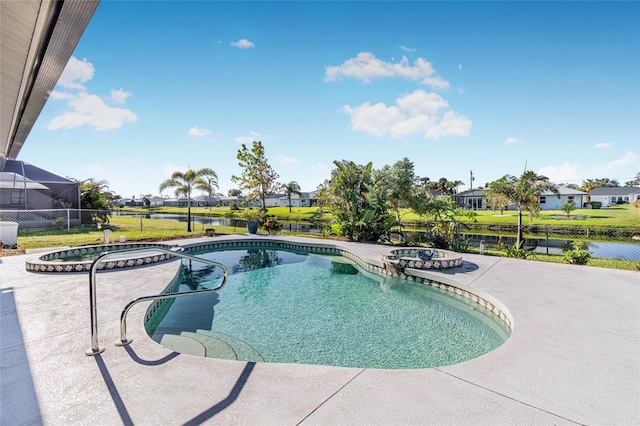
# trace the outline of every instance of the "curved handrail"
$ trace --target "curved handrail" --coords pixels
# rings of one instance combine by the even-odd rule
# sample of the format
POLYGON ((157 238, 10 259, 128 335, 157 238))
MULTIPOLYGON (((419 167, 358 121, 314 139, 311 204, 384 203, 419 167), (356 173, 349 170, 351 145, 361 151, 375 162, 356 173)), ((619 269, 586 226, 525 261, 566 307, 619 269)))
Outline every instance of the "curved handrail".
POLYGON ((223 270, 223 279, 219 286, 212 289, 205 289, 179 293, 168 293, 157 295, 140 297, 131 302, 126 305, 121 314, 120 329, 121 339, 115 343, 120 346, 128 344, 132 341, 126 338, 126 316, 131 307, 140 302, 152 300, 158 300, 181 297, 198 294, 217 291, 225 285, 228 277, 228 271, 226 267, 220 263, 190 255, 181 252, 182 248, 178 251, 160 247, 146 247, 131 249, 105 252, 98 255, 91 265, 89 279, 90 314, 91 326, 91 348, 84 353, 89 356, 96 355, 103 352, 104 348, 99 348, 98 339, 97 308, 96 287, 96 273, 97 265, 105 258, 116 255, 121 255, 126 253, 141 252, 163 252, 172 256, 198 261, 218 267, 223 270))

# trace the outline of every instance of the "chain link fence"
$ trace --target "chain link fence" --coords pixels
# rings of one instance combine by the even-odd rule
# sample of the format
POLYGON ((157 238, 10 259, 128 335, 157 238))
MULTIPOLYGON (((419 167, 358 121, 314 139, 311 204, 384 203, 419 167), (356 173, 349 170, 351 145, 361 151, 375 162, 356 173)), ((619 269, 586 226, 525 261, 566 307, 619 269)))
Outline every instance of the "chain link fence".
MULTIPOLYGON (((574 240, 586 243, 584 249, 591 251, 593 257, 632 260, 640 260, 640 229, 618 228, 600 228, 549 226, 528 226, 523 227, 524 238, 522 247, 535 253, 561 255, 567 250, 572 248, 574 240)), ((56 210, 0 210, 0 222, 18 222, 18 235, 29 234, 33 231, 43 231, 64 233, 81 231, 85 227, 89 230, 96 230, 98 224, 104 224, 105 211, 78 209, 60 209, 56 210)), ((470 248, 477 252, 490 249, 501 250, 514 245, 516 240, 517 226, 509 225, 473 224, 453 223, 449 225, 448 238, 454 250, 464 251, 470 248)), ((433 231, 433 222, 403 223, 403 231, 408 228, 413 231, 396 233, 392 240, 396 243, 411 245, 427 244, 434 245, 442 244, 439 234, 433 231)), ((204 233, 209 229, 219 225, 244 227, 244 222, 228 217, 212 217, 192 215, 192 230, 204 233)), ((156 227, 176 222, 186 222, 186 214, 147 215, 129 214, 140 219, 140 232, 152 222, 156 227)), ((285 223, 284 230, 299 233, 322 233, 323 225, 300 225, 296 222, 285 223)), ((125 212, 117 211, 113 213, 112 219, 119 215, 129 215, 125 212)))

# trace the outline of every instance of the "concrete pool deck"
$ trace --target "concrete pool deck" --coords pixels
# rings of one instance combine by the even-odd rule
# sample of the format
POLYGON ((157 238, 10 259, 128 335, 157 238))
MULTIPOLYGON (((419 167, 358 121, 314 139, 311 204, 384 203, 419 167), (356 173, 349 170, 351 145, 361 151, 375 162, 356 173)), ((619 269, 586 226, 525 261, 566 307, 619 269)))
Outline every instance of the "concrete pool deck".
MULTIPOLYGON (((83 355, 90 346, 88 273, 53 274, 26 272, 25 261, 30 255, 3 257, 0 266, 0 425, 66 424, 122 424, 151 425, 206 424, 304 425, 505 424, 640 424, 640 273, 465 254, 463 267, 431 273, 488 294, 502 302, 514 320, 514 330, 508 341, 493 352, 463 363, 434 369, 386 370, 290 364, 254 363, 205 358, 175 353, 156 344, 145 334, 142 321, 147 304, 136 305, 129 314, 128 332, 134 343, 117 348, 119 314, 126 303, 137 297, 160 292, 176 272, 176 261, 138 268, 97 273, 97 291, 100 346, 107 350, 94 358, 83 355)), ((345 248, 366 259, 378 260, 384 246, 324 241, 345 248)), ((181 243, 212 242, 212 238, 175 241, 181 243)), ((276 237, 282 240, 319 242, 315 239, 276 237)), ((238 235, 213 239, 244 239, 238 235)))

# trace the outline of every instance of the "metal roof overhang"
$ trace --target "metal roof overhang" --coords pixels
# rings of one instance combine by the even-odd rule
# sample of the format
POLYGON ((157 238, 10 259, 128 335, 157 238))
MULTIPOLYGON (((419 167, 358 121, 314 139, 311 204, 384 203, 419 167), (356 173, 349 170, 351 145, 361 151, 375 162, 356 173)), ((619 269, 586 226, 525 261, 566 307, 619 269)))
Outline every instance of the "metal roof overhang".
POLYGON ((4 1, 0 2, 0 171, 2 170, 6 159, 15 159, 20 151, 28 135, 73 52, 81 36, 99 4, 99 0, 36 0, 4 1))

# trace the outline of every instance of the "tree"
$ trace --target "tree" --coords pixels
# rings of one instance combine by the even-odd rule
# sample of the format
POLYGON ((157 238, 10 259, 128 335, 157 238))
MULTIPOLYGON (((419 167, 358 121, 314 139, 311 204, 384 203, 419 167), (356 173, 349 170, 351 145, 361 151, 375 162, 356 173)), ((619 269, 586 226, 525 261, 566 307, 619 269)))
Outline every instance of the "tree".
POLYGON ((159 189, 160 194, 164 189, 171 188, 176 188, 174 192, 176 197, 184 196, 187 197, 188 216, 187 227, 187 232, 191 232, 191 193, 200 178, 207 176, 216 176, 215 172, 209 168, 205 168, 194 171, 190 169, 183 173, 184 172, 177 171, 172 174, 171 178, 164 181, 160 184, 159 189))
POLYGON ((321 213, 324 207, 332 203, 333 197, 330 191, 330 180, 325 179, 325 181, 317 186, 317 190, 316 197, 318 206, 321 213))
POLYGON ((373 173, 375 185, 378 190, 382 189, 386 189, 387 195, 387 201, 395 214, 396 220, 400 225, 401 217, 401 209, 408 207, 415 187, 418 180, 414 172, 414 164, 406 157, 390 166, 386 165, 381 169, 373 173))
POLYGON ((301 189, 299 185, 296 181, 291 181, 291 182, 284 184, 281 185, 282 190, 283 189, 288 200, 289 208, 289 212, 292 212, 291 198, 293 194, 297 194, 299 195, 301 194, 300 189, 301 189))
MULTIPOLYGON (((98 180, 90 178, 83 181, 72 179, 79 184, 80 190, 80 208, 83 209, 93 210, 90 217, 92 222, 98 222, 109 223, 110 212, 113 202, 116 198, 113 192, 109 190, 108 181, 104 180, 98 180)), ((85 222, 83 214, 83 223, 85 222)))
POLYGON ((567 213, 567 217, 569 217, 571 212, 571 211, 575 210, 576 206, 575 205, 575 201, 572 200, 568 202, 564 204, 563 203, 562 210, 565 211, 567 213))
POLYGON ((209 208, 211 211, 211 205, 212 199, 218 188, 218 177, 215 171, 209 169, 211 172, 202 176, 198 177, 194 183, 194 188, 195 188, 207 193, 209 198, 209 208))
POLYGON ((142 202, 144 207, 150 207, 151 203, 150 198, 153 196, 150 194, 141 194, 141 196, 142 202))
POLYGON ((232 176, 231 180, 235 183, 239 184, 240 190, 247 191, 249 200, 259 200, 261 204, 261 209, 266 212, 266 198, 278 188, 277 180, 279 176, 268 163, 265 155, 265 151, 261 141, 254 141, 250 151, 244 143, 239 151, 238 149, 237 157, 239 164, 243 171, 240 176, 232 176))
POLYGON ((620 185, 618 181, 614 179, 604 178, 598 179, 587 179, 583 181, 579 189, 585 192, 588 192, 593 189, 601 187, 619 187, 620 185))
POLYGON ((333 161, 337 168, 332 171, 330 183, 330 191, 334 198, 334 221, 342 235, 353 241, 378 241, 389 237, 390 230, 395 224, 387 209, 386 194, 386 188, 374 188, 372 177, 372 163, 362 166, 350 161, 333 161))
POLYGON ((432 243, 435 247, 446 249, 452 246, 455 240, 457 230, 456 225, 459 217, 466 217, 476 222, 477 212, 466 210, 460 207, 452 200, 450 196, 441 196, 433 197, 427 194, 423 191, 418 191, 412 199, 411 204, 411 208, 414 212, 431 222, 432 243))
POLYGON ((239 189, 230 189, 228 192, 228 196, 236 196, 236 197, 241 195, 242 191, 239 189))
POLYGON ((551 192, 557 195, 559 193, 556 185, 550 182, 547 177, 539 175, 532 171, 526 171, 518 178, 511 175, 506 175, 491 184, 490 187, 493 192, 497 194, 501 194, 509 200, 511 204, 516 204, 518 211, 518 226, 516 246, 520 248, 522 241, 522 211, 528 212, 531 219, 538 214, 540 207, 538 201, 538 197, 545 192, 551 192))
POLYGON ((640 172, 638 172, 635 177, 635 178, 629 181, 625 182, 625 186, 628 187, 635 187, 640 186, 640 172))
POLYGON ((488 204, 489 204, 494 212, 497 208, 500 212, 501 217, 504 211, 508 206, 512 204, 510 199, 504 194, 492 191, 490 186, 489 190, 486 196, 488 204))

